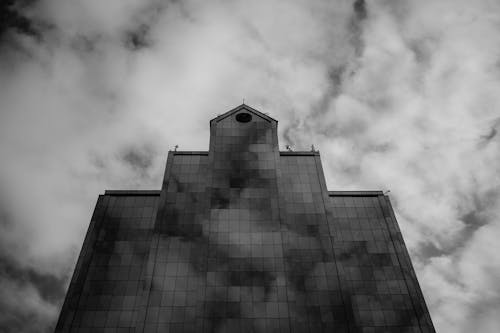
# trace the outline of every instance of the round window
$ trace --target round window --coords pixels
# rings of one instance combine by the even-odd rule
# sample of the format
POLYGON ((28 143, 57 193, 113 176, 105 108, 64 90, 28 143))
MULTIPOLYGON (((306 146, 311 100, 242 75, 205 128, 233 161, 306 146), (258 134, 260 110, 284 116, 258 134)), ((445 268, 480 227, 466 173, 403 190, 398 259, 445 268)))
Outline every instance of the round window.
POLYGON ((246 123, 251 121, 252 117, 249 113, 240 113, 236 115, 236 120, 239 122, 246 123))

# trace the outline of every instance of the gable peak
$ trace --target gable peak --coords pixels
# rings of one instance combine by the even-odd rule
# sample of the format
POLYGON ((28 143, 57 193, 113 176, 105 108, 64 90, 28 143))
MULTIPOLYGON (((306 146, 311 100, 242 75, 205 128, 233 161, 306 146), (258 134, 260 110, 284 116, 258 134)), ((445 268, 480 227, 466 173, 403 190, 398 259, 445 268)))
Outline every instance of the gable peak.
POLYGON ((214 118, 210 120, 210 123, 214 122, 212 121, 218 122, 238 112, 245 111, 249 113, 264 119, 265 120, 269 122, 276 122, 278 121, 274 119, 266 114, 259 111, 243 103, 243 104, 240 105, 214 118))

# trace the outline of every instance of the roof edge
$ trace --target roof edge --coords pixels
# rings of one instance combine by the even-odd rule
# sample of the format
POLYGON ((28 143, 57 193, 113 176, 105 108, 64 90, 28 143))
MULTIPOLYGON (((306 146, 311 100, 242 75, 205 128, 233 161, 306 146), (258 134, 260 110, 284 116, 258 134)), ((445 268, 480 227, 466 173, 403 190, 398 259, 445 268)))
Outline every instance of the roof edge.
POLYGON ((209 151, 174 151, 170 150, 171 153, 173 153, 173 155, 198 155, 205 156, 209 154, 209 151))
POLYGON ((280 151, 280 156, 320 156, 320 155, 319 151, 280 151))
POLYGON ((115 196, 158 196, 161 194, 161 190, 105 190, 105 191, 104 195, 115 196))
POLYGON ((243 104, 240 105, 216 117, 210 120, 210 124, 214 121, 218 122, 226 118, 239 111, 243 110, 243 109, 253 113, 258 116, 269 122, 278 122, 277 120, 271 117, 266 114, 259 111, 243 103, 243 104))
POLYGON ((373 191, 328 191, 328 195, 331 196, 380 196, 384 195, 384 191, 375 190, 371 190, 373 191))

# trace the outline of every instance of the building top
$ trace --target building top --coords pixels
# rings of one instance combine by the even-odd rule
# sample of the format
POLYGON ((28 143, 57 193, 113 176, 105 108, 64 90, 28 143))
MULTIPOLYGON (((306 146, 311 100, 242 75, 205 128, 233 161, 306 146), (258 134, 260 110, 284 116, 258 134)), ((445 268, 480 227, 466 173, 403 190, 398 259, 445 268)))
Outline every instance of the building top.
MULTIPOLYGON (((274 119, 266 114, 259 111, 245 104, 242 104, 232 109, 223 114, 220 115, 210 120, 210 123, 215 122, 213 121, 218 122, 238 112, 241 112, 240 115, 245 115, 246 113, 241 111, 246 111, 249 113, 247 114, 252 114, 261 118, 267 121, 277 123, 277 120, 274 119)), ((251 120, 251 115, 250 117, 240 116, 240 120, 237 120, 243 122, 247 122, 251 120)))
MULTIPOLYGON (((211 133, 210 138, 211 143, 209 151, 179 151, 175 150, 169 152, 169 160, 177 164, 188 163, 194 165, 198 163, 202 164, 211 161, 209 156, 215 152, 220 155, 212 157, 219 159, 230 161, 234 165, 240 157, 245 156, 241 163, 250 165, 247 160, 260 158, 269 159, 275 153, 276 157, 293 158, 286 163, 305 165, 312 164, 321 153, 313 148, 309 151, 294 151, 290 150, 280 151, 278 146, 277 127, 277 120, 245 104, 242 104, 210 120, 211 133), (256 156, 263 153, 265 154, 259 157, 256 156)), ((375 197, 384 195, 383 191, 327 191, 330 197, 354 196, 361 197, 375 197)), ((106 191, 104 195, 119 196, 158 196, 160 191, 106 191)), ((167 167, 166 172, 171 169, 167 167)))

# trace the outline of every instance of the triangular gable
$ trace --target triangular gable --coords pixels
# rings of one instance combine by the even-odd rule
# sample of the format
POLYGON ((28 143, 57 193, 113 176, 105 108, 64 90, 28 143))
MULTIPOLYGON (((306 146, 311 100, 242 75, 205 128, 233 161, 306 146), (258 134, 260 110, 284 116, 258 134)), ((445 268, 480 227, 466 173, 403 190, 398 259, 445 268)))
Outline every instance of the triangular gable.
POLYGON ((241 111, 244 110, 261 118, 269 122, 276 122, 278 121, 261 112, 245 104, 242 104, 237 107, 233 109, 210 120, 210 124, 213 120, 214 121, 218 122, 232 115, 233 114, 241 111))

